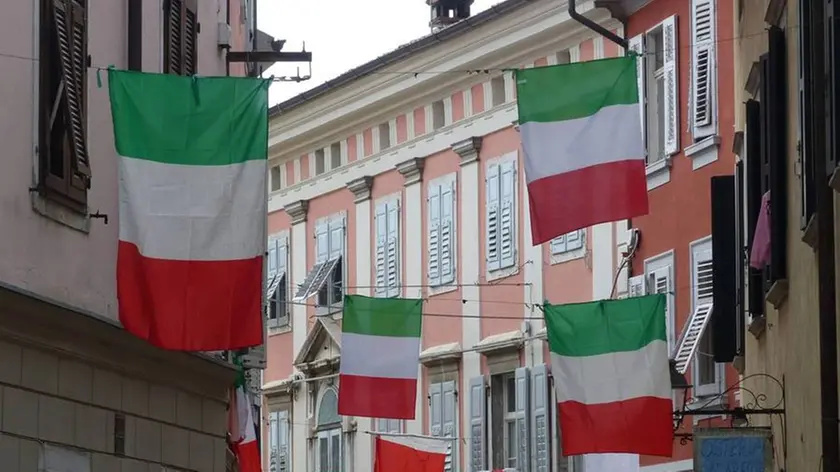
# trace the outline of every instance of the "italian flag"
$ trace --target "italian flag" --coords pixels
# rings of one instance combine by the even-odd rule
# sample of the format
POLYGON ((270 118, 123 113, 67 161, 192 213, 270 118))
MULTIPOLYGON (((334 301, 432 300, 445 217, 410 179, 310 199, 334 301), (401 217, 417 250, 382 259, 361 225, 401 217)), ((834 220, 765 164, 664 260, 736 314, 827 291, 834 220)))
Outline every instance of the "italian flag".
POLYGON ((374 472, 444 472, 447 449, 450 441, 434 438, 407 436, 377 436, 375 442, 375 453, 374 472))
POLYGON ((108 72, 112 117, 119 172, 119 237, 117 263, 117 290, 120 320, 127 331, 161 348, 186 351, 234 350, 263 343, 262 315, 263 255, 266 249, 267 89, 269 81, 249 78, 203 78, 113 70, 108 72))
POLYGON ((421 341, 422 299, 374 298, 357 295, 347 295, 344 300, 341 343, 342 347, 339 382, 338 413, 342 415, 388 419, 414 419, 421 341))
POLYGON ((551 367, 556 389, 564 455, 608 453, 627 453, 671 457, 673 447, 673 413, 666 332, 665 294, 565 305, 548 305, 544 306, 546 326, 551 355, 551 367))
POLYGON ((534 245, 541 244, 566 233, 601 223, 620 220, 647 214, 648 206, 645 167, 645 151, 637 89, 635 55, 617 58, 554 66, 517 70, 516 77, 520 131, 530 206, 532 239, 534 245))
POLYGON ((239 472, 262 472, 259 444, 256 435, 256 424, 253 412, 254 409, 244 388, 244 377, 241 373, 232 394, 229 415, 229 434, 233 449, 237 458, 239 472))

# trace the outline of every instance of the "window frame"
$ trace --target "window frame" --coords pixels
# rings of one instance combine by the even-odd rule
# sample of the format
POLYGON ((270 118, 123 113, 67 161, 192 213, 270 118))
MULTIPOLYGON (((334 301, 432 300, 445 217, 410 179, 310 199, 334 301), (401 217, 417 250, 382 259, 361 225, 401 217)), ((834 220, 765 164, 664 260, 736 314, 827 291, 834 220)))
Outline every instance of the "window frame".
MULTIPOLYGON (((700 398, 719 395, 723 389, 724 373, 724 364, 715 363, 713 354, 704 355, 700 353, 701 347, 713 352, 711 324, 711 319, 706 325, 703 334, 698 342, 698 346, 691 361, 693 391, 695 398, 700 398), (714 380, 710 383, 700 384, 700 361, 711 361, 714 371, 714 380)), ((689 243, 691 273, 691 310, 692 316, 700 303, 713 303, 712 296, 700 299, 698 291, 699 283, 698 264, 706 259, 710 263, 713 259, 711 235, 689 243), (708 258, 700 256, 707 252, 708 258)))
POLYGON ((293 429, 291 426, 292 413, 288 408, 281 408, 279 409, 270 411, 269 415, 268 436, 268 456, 269 470, 275 470, 279 472, 290 472, 292 469, 292 449, 293 429), (279 459, 280 457, 280 449, 283 445, 281 433, 285 428, 286 465, 286 469, 280 469, 279 459), (270 467, 275 464, 275 468, 270 467))
POLYGON ((348 250, 347 246, 348 234, 347 219, 345 214, 338 214, 323 220, 319 224, 327 224, 328 255, 332 253, 332 241, 331 234, 333 230, 333 225, 340 224, 342 227, 342 245, 341 252, 338 263, 328 276, 324 284, 315 294, 316 300, 316 314, 319 315, 331 314, 339 310, 343 305, 343 296, 345 292, 344 286, 347 280, 347 258, 348 250), (337 283, 341 285, 340 295, 335 300, 333 291, 327 293, 326 303, 322 303, 323 299, 322 292, 327 291, 337 283))
POLYGON ((163 73, 187 76, 192 76, 198 74, 198 36, 200 32, 200 26, 198 6, 198 0, 163 0, 163 73), (172 19, 173 5, 178 7, 181 19, 179 23, 181 44, 172 44, 173 40, 172 30, 173 18, 172 19), (193 48, 191 52, 187 50, 188 45, 183 39, 191 36, 193 48), (177 48, 180 55, 180 64, 173 57, 171 51, 177 48), (190 18, 194 21, 191 34, 187 31, 190 18), (189 57, 191 64, 184 59, 189 57))
MULTIPOLYGON (((275 254, 277 258, 275 274, 278 273, 281 266, 280 259, 280 247, 284 248, 285 260, 282 266, 285 267, 283 276, 277 288, 274 292, 266 301, 266 323, 269 329, 280 329, 289 327, 291 323, 290 276, 290 263, 291 261, 289 239, 287 231, 268 237, 268 243, 267 258, 272 257, 272 244, 277 246, 275 254), (282 312, 278 312, 276 317, 270 317, 274 310, 274 306, 281 306, 282 312), (285 300, 281 300, 281 293, 285 293, 285 300)), ((269 269, 271 261, 269 260, 266 265, 266 276, 269 276, 269 269)), ((266 284, 270 283, 272 279, 267 277, 266 284)))
POLYGON ((660 24, 645 32, 645 46, 653 43, 654 47, 652 53, 645 61, 645 91, 646 105, 645 114, 647 137, 646 141, 647 145, 646 166, 652 166, 663 161, 668 157, 665 153, 665 137, 666 117, 664 112, 660 113, 660 105, 664 111, 665 91, 665 48, 664 25, 660 24), (661 53, 663 63, 661 68, 656 68, 655 59, 661 53), (656 142, 657 157, 652 160, 651 145, 656 142), (658 83, 662 81, 662 96, 659 95, 658 83))
POLYGON ((667 269, 669 276, 669 283, 670 289, 666 296, 668 302, 667 304, 666 323, 669 357, 676 347, 678 334, 676 328, 676 300, 674 287, 676 275, 675 258, 675 253, 673 249, 648 258, 644 262, 644 270, 646 290, 652 290, 648 286, 648 278, 659 271, 667 269))

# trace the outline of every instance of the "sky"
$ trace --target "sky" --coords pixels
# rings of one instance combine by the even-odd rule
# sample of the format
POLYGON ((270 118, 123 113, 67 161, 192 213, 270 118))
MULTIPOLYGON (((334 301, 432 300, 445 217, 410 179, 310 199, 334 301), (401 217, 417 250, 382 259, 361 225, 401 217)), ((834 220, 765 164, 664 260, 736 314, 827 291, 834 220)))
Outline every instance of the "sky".
MULTIPOLYGON (((310 80, 299 83, 289 82, 274 83, 269 92, 269 102, 273 105, 319 85, 326 81, 415 39, 429 34, 430 7, 422 0, 258 0, 257 12, 258 28, 278 39, 287 39, 283 51, 299 51, 305 41, 306 50, 313 54, 310 80)), ((281 76, 308 75, 310 71, 307 64, 280 63, 268 70, 267 75, 281 76)), ((486 9, 502 0, 474 0, 471 11, 472 16, 486 9)))

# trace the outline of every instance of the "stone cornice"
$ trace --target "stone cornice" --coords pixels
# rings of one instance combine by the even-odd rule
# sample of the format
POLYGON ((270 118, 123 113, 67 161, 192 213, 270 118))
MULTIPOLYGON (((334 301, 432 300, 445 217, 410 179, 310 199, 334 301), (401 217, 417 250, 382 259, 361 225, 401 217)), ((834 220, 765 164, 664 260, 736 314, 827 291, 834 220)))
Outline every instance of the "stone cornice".
POLYGON ((482 138, 476 136, 455 143, 451 146, 452 150, 460 156, 461 163, 459 164, 462 166, 478 161, 482 142, 482 138))
POLYGON ((409 186, 416 183, 419 183, 422 179, 424 164, 424 158, 413 158, 398 164, 396 167, 405 180, 404 185, 409 186))
POLYGON ((356 203, 360 203, 370 199, 373 180, 372 176, 364 176, 347 183, 347 187, 354 195, 356 203))
POLYGON ((284 211, 286 211, 289 215, 291 219, 291 224, 293 225, 307 221, 308 207, 308 200, 297 200, 299 201, 292 202, 284 206, 284 211))

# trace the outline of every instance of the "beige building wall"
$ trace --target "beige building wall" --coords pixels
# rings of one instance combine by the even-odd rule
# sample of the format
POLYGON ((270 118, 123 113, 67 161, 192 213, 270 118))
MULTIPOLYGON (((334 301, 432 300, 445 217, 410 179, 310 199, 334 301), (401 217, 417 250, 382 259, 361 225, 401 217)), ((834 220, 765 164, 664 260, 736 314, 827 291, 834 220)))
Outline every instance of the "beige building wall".
MULTIPOLYGON (((776 470, 804 471, 820 469, 821 441, 820 410, 820 384, 817 259, 814 250, 802 241, 802 232, 799 227, 801 198, 799 190, 800 182, 796 171, 798 116, 798 22, 797 1, 789 1, 780 26, 785 29, 788 48, 788 159, 789 193, 788 264, 789 284, 788 297, 777 307, 766 303, 766 328, 757 336, 747 332, 746 341, 745 377, 755 374, 765 373, 785 382, 786 415, 769 417, 753 416, 750 422, 756 426, 772 426, 775 442, 776 470)), ((736 129, 743 130, 745 121, 743 102, 752 98, 745 88, 752 65, 768 49, 765 16, 770 0, 743 0, 742 12, 734 33, 736 97, 739 105, 736 109, 736 129)), ((780 400, 781 391, 769 380, 760 376, 745 379, 741 398, 744 406, 748 407, 753 398, 746 389, 769 396, 763 406, 771 406, 780 400)), ((736 19, 740 15, 736 1, 736 19)))

